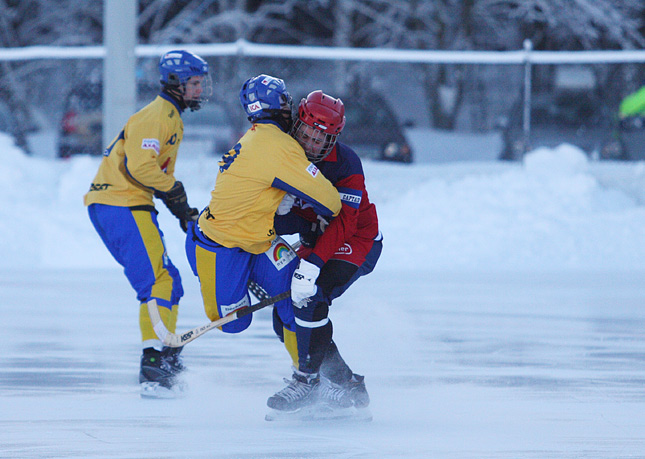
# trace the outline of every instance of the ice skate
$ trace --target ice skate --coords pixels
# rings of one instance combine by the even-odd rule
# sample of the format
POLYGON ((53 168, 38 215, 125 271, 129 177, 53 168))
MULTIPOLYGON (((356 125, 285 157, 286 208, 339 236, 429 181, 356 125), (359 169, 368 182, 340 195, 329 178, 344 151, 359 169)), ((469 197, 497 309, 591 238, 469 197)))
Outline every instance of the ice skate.
POLYGON ((337 421, 341 420, 356 421, 372 421, 372 415, 365 402, 365 398, 369 401, 362 377, 354 378, 342 385, 333 383, 326 378, 314 378, 301 372, 295 372, 292 381, 284 380, 290 385, 270 398, 267 403, 272 410, 264 417, 268 421, 337 421))
POLYGON ((184 347, 175 347, 163 346, 161 353, 161 357, 164 363, 168 365, 169 370, 172 374, 176 376, 182 373, 186 370, 181 353, 184 347))
POLYGON ((318 374, 308 374, 295 370, 291 380, 284 380, 288 385, 267 400, 267 406, 272 409, 266 416, 266 420, 274 420, 285 417, 296 418, 302 415, 306 416, 310 412, 310 408, 318 402, 318 388, 320 381, 318 374))
POLYGON ((348 408, 354 406, 352 398, 349 392, 341 385, 335 384, 326 378, 322 378, 319 390, 319 404, 330 409, 339 409, 348 408))
POLYGON ((353 373, 352 378, 347 382, 343 386, 349 395, 352 400, 353 404, 356 408, 366 408, 369 406, 370 400, 368 392, 367 392, 364 380, 364 376, 353 373))
POLYGON ((369 397, 366 391, 363 378, 358 375, 353 375, 352 379, 343 384, 335 384, 326 378, 322 378, 318 392, 318 401, 316 408, 312 414, 312 419, 321 421, 328 420, 368 421, 372 420, 371 412, 367 406, 369 403, 369 397))
POLYGON ((167 362, 163 359, 162 352, 152 349, 153 350, 146 349, 141 358, 141 364, 139 378, 141 393, 140 391, 141 398, 176 398, 178 394, 183 391, 183 387, 177 380, 176 376, 167 362))

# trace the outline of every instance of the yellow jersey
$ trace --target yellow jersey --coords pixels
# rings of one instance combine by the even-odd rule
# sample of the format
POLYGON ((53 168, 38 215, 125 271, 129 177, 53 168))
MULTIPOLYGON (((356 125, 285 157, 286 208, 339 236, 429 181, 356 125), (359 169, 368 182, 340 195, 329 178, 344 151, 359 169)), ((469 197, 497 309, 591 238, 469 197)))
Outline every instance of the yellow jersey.
POLYGON ((106 150, 98 171, 84 200, 85 205, 96 203, 124 207, 154 205, 152 198, 154 191, 169 191, 175 182, 174 173, 179 144, 183 137, 183 122, 180 115, 181 111, 175 102, 168 96, 162 93, 149 104, 130 117, 123 130, 110 144, 106 150))
POLYGON ((303 150, 296 140, 272 123, 255 123, 223 158, 219 165, 219 171, 209 205, 201 214, 198 223, 201 230, 208 238, 226 247, 238 247, 249 253, 260 254, 268 250, 276 235, 274 227, 274 217, 279 204, 287 192, 299 197, 310 203, 320 215, 335 216, 340 212, 341 204, 338 191, 323 175, 316 166, 308 161, 303 150))

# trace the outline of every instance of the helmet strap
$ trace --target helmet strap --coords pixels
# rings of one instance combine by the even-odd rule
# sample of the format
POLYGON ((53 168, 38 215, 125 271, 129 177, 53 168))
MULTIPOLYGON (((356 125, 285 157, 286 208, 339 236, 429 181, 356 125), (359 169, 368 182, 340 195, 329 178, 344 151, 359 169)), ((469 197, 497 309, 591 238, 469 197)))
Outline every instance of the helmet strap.
MULTIPOLYGON (((163 84, 162 91, 168 95, 176 102, 182 110, 189 108, 189 106, 184 99, 184 92, 179 85, 163 84)), ((195 110, 192 108, 191 106, 191 110, 195 110)))
POLYGON ((280 126, 284 132, 289 133, 293 124, 292 114, 290 110, 279 110, 278 115, 274 117, 275 120, 280 126))
POLYGON ((187 101, 183 101, 186 106, 186 108, 190 108, 191 111, 196 111, 200 109, 202 101, 200 100, 191 100, 187 101))

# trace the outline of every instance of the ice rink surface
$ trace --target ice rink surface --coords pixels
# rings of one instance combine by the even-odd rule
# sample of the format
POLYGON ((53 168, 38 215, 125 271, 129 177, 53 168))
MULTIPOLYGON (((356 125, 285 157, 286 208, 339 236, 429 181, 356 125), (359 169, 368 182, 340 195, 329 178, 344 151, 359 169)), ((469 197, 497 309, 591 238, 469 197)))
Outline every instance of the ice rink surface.
MULTIPOLYGON (((383 253, 374 272, 351 287, 331 308, 335 342, 354 371, 365 376, 374 420, 369 423, 272 423, 264 420, 267 398, 284 387, 283 378, 291 375, 288 353, 273 335, 269 310, 258 311, 250 328, 237 336, 213 331, 187 345, 184 353, 189 387, 184 398, 173 400, 142 400, 138 388, 140 337, 136 296, 92 227, 82 200, 102 159, 82 156, 63 161, 27 156, 0 133, 0 319, 0 458, 336 458, 540 459, 563 458, 645 458, 645 163, 593 162, 572 145, 532 152, 518 163, 483 162, 392 164, 364 161, 370 200, 376 204, 384 240, 383 253)), ((181 272, 186 293, 181 303, 178 331, 207 323, 196 279, 190 273, 184 252, 185 237, 175 219, 160 205, 159 219, 170 257, 181 272)), ((185 183, 191 205, 202 209, 208 202, 218 169, 217 158, 200 155, 180 159, 175 175, 185 183)))
MULTIPOLYGON (((343 354, 355 371, 365 374, 374 418, 373 422, 273 423, 264 420, 266 398, 284 386, 281 378, 290 376, 288 356, 272 332, 268 311, 258 312, 249 331, 233 336, 214 331, 185 346, 188 392, 178 400, 142 400, 138 393, 138 332, 132 295, 120 272, 113 270, 42 270, 2 272, 0 292, 5 313, 0 361, 0 457, 23 458, 81 457, 88 458, 617 458, 645 457, 645 343, 643 339, 645 285, 642 272, 413 273, 374 272, 369 282, 359 283, 332 307, 336 339, 343 354)), ((188 290, 180 317, 179 330, 200 325, 205 321, 197 291, 188 290)))

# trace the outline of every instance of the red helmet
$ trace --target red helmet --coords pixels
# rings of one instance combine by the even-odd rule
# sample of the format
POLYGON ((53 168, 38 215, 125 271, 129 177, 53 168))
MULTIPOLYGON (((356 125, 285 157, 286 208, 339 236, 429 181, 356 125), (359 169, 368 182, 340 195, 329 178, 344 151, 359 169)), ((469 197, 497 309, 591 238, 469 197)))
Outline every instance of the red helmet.
POLYGON ((341 132, 345 124, 344 105, 340 99, 336 99, 323 93, 320 89, 311 93, 301 100, 298 109, 298 115, 290 134, 298 141, 303 148, 309 160, 313 162, 318 162, 324 159, 331 151, 335 145, 337 137, 341 132))

